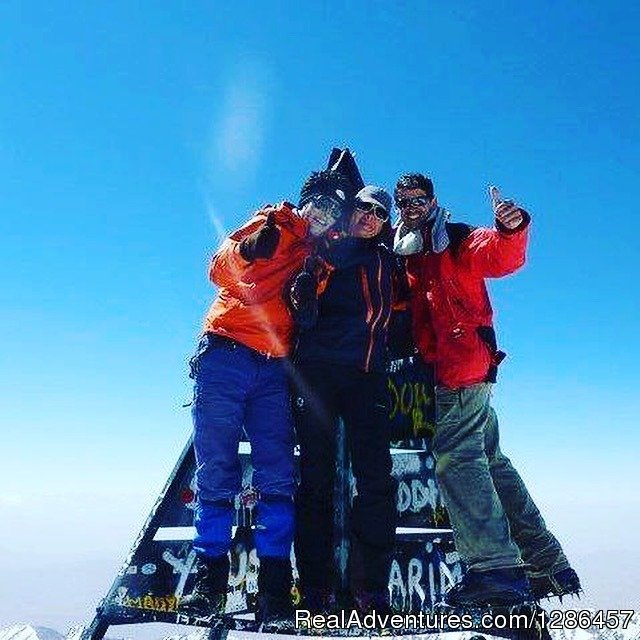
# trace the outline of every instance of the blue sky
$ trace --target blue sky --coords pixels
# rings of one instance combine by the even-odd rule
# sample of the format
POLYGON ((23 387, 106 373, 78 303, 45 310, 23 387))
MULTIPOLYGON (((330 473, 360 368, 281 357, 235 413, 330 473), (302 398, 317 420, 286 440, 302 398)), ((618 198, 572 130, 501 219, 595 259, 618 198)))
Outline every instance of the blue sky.
POLYGON ((492 182, 531 210, 533 218, 529 263, 519 275, 491 284, 501 344, 509 353, 496 394, 504 447, 524 476, 549 522, 584 578, 587 602, 599 607, 640 606, 634 576, 640 567, 635 530, 640 524, 637 469, 639 389, 637 242, 633 231, 639 162, 639 5, 607 2, 523 3, 357 2, 293 5, 281 2, 150 2, 68 3, 7 0, 0 5, 0 391, 2 434, 0 481, 0 557, 15 576, 12 592, 0 600, 0 624, 28 620, 60 627, 91 615, 190 432, 186 362, 213 291, 206 279, 206 263, 224 230, 230 231, 261 203, 295 198, 304 176, 322 164, 333 144, 355 149, 366 180, 391 187, 400 173, 413 169, 432 175, 439 199, 457 219, 483 225, 492 222, 485 186, 492 182), (53 586, 63 571, 73 586, 62 600, 53 586))

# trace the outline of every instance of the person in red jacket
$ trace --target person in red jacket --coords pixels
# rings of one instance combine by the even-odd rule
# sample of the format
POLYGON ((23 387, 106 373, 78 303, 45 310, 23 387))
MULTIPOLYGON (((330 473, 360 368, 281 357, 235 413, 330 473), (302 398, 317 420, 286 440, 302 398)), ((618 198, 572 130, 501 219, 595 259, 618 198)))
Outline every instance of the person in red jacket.
POLYGON ((431 180, 422 174, 406 174, 398 180, 393 196, 401 217, 394 239, 394 250, 405 257, 411 296, 413 336, 421 356, 434 366, 436 381, 436 432, 432 443, 436 464, 436 475, 452 524, 456 546, 469 571, 446 593, 445 602, 453 606, 515 605, 549 596, 579 592, 581 584, 555 537, 551 534, 521 478, 499 446, 498 420, 490 402, 492 384, 496 381, 496 369, 505 354, 498 350, 493 325, 493 314, 484 279, 507 276, 524 265, 530 217, 526 211, 492 191, 496 228, 473 228, 465 224, 448 222, 449 213, 438 205, 431 180))
POLYGON ((237 448, 244 430, 252 446, 253 485, 259 492, 255 540, 260 566, 258 581, 262 619, 291 616, 292 567, 289 561, 294 531, 294 435, 285 358, 291 349, 294 329, 292 316, 282 294, 286 283, 299 271, 315 240, 339 218, 352 198, 350 182, 338 172, 325 171, 312 174, 303 186, 298 207, 286 202, 261 209, 240 229, 232 233, 212 259, 208 277, 220 289, 205 318, 202 338, 191 364, 194 387, 193 417, 197 496, 194 548, 198 558, 196 582, 191 594, 181 600, 180 609, 187 614, 205 616, 224 613, 229 567, 228 551, 234 512, 234 500, 241 488, 241 474, 237 448))

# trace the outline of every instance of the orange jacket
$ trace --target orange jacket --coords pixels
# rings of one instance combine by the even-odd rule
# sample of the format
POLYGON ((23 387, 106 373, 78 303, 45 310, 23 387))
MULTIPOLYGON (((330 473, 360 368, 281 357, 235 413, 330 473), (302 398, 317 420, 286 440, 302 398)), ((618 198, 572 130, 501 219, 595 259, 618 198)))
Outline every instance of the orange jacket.
POLYGON ((294 323, 283 295, 283 287, 302 266, 305 258, 311 251, 311 243, 307 238, 308 222, 296 214, 292 205, 286 202, 276 206, 267 206, 257 212, 253 218, 240 229, 231 234, 211 260, 209 271, 209 279, 219 287, 219 291, 206 316, 204 323, 204 332, 211 332, 231 338, 263 354, 275 357, 283 357, 289 353, 293 337, 294 323), (275 220, 280 233, 280 239, 274 255, 268 259, 259 258, 250 263, 243 259, 239 252, 240 242, 263 224, 269 211, 275 211, 275 220))

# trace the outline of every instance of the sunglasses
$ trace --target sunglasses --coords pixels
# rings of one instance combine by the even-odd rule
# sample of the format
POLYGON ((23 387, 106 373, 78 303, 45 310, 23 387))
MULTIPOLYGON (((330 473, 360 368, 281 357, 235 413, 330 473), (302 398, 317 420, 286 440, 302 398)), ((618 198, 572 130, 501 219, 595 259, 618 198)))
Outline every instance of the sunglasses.
POLYGON ((382 207, 370 202, 364 202, 356 201, 356 208, 360 211, 373 214, 377 219, 384 222, 388 219, 389 215, 387 211, 382 207))
POLYGON ((403 209, 415 207, 426 206, 432 202, 432 198, 427 196, 416 196, 414 197, 400 198, 395 200, 396 207, 399 209, 403 209))
POLYGON ((344 211, 344 203, 335 200, 329 196, 317 194, 311 197, 309 201, 313 203, 314 207, 326 215, 327 215, 336 219, 340 217, 344 211))

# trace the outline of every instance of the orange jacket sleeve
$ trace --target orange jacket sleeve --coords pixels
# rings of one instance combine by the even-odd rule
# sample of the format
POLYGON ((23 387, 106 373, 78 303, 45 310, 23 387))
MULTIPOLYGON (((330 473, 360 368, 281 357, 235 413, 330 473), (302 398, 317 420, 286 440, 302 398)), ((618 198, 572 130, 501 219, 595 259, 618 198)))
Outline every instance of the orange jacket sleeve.
POLYGON ((240 255, 240 245, 242 240, 258 229, 264 223, 271 208, 262 209, 240 229, 231 234, 212 258, 209 269, 209 277, 211 281, 245 304, 258 304, 281 294, 285 279, 289 277, 291 242, 292 238, 303 234, 307 224, 295 218, 291 209, 279 206, 276 210, 276 222, 281 232, 281 237, 274 256, 268 260, 258 259, 252 262, 247 261, 240 255))
POLYGON ((242 257, 239 250, 241 241, 260 227, 266 219, 266 215, 259 213, 250 220, 241 228, 231 234, 224 242, 212 258, 209 267, 209 278, 211 282, 221 288, 227 289, 231 295, 241 298, 250 288, 255 287, 255 282, 251 281, 250 273, 252 264, 242 257))

